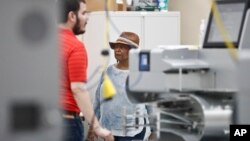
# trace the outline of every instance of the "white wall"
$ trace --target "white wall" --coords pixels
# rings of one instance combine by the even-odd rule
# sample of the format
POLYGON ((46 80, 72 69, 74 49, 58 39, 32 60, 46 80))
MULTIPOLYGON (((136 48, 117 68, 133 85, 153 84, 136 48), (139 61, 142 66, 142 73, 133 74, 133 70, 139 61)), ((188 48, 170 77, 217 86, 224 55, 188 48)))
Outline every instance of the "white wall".
POLYGON ((201 19, 205 19, 208 17, 210 9, 210 0, 169 0, 169 10, 172 11, 180 11, 181 13, 181 44, 188 44, 197 45, 199 42, 199 30, 201 19))

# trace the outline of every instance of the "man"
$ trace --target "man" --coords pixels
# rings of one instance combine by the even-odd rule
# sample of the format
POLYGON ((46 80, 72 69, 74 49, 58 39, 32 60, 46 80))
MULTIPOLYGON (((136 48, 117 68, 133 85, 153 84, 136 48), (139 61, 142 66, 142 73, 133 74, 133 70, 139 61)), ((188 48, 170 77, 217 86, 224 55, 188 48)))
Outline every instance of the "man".
POLYGON ((86 4, 85 0, 58 0, 60 12, 59 38, 62 68, 61 81, 61 89, 62 91, 61 102, 63 106, 63 116, 65 121, 66 127, 66 131, 64 139, 68 141, 82 141, 84 137, 83 134, 83 126, 81 120, 79 116, 80 110, 83 114, 83 115, 92 128, 94 133, 98 136, 101 137, 106 141, 114 141, 113 137, 110 131, 101 127, 98 121, 94 115, 94 111, 92 107, 91 100, 88 92, 86 89, 86 85, 87 77, 86 73, 87 69, 87 53, 83 44, 77 39, 75 35, 83 34, 88 20, 86 9, 86 4))

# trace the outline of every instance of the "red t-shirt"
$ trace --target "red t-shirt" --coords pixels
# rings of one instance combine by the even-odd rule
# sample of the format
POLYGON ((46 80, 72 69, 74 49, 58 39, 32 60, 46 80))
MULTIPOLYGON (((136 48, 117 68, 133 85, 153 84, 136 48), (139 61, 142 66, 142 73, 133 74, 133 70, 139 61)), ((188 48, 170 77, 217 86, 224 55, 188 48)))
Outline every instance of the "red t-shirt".
POLYGON ((61 62, 61 93, 62 93, 60 102, 63 106, 63 109, 69 111, 80 112, 80 110, 74 98, 70 85, 71 82, 86 82, 87 80, 87 61, 88 63, 87 57, 87 53, 84 44, 78 40, 72 31, 67 29, 61 29, 60 27, 59 32, 59 42, 61 62))

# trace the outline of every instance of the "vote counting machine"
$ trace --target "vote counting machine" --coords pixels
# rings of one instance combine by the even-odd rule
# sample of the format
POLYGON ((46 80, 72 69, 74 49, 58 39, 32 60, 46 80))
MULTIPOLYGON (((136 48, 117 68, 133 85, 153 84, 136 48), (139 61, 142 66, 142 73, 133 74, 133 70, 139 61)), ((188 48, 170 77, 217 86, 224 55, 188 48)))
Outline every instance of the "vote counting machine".
POLYGON ((248 72, 250 71, 250 52, 248 51, 250 47, 250 18, 249 1, 243 0, 238 0, 232 1, 217 1, 217 5, 224 27, 228 32, 236 49, 227 49, 223 39, 216 25, 213 12, 211 12, 207 25, 206 33, 204 40, 203 49, 196 50, 182 49, 171 50, 164 48, 157 48, 150 50, 130 50, 129 65, 130 70, 127 85, 128 96, 131 102, 136 103, 145 103, 152 106, 155 111, 152 115, 148 115, 151 122, 145 126, 150 126, 158 135, 157 140, 184 141, 204 141, 208 140, 225 141, 229 141, 230 129, 230 125, 235 124, 250 124, 249 104, 250 100, 250 89, 249 85, 250 79, 248 72))

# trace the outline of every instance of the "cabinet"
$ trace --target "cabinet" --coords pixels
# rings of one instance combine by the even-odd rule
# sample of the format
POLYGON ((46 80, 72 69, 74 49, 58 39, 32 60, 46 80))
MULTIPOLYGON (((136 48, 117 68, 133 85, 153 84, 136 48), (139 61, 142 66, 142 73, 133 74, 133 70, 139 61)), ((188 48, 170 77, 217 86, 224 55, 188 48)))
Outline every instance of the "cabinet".
MULTIPOLYGON (((159 45, 180 45, 180 12, 109 12, 110 19, 109 30, 108 34, 106 30, 106 14, 103 10, 99 12, 90 13, 88 23, 86 28, 86 32, 83 37, 83 39, 87 49, 89 57, 89 67, 88 71, 90 75, 101 61, 100 51, 106 46, 110 47, 106 44, 107 39, 107 35, 109 35, 109 41, 115 41, 122 31, 130 31, 134 32, 138 34, 140 38, 140 48, 149 49, 155 48, 159 45)), ((113 55, 113 50, 110 50, 110 55, 109 64, 115 63, 116 61, 113 55)))

